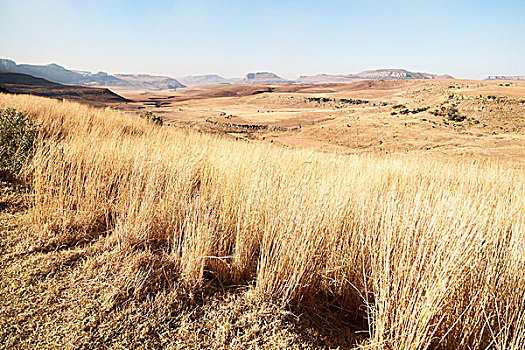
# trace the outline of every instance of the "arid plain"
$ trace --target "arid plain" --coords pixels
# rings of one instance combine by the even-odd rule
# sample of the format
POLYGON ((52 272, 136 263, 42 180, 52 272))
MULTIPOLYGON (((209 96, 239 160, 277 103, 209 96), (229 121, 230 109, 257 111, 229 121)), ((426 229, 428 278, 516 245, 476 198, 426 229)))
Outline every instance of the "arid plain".
POLYGON ((221 85, 205 85, 178 90, 152 92, 117 90, 120 95, 134 101, 117 107, 138 113, 148 110, 163 118, 168 124, 253 141, 269 142, 294 147, 304 147, 347 154, 370 152, 404 154, 421 153, 454 156, 477 155, 484 157, 507 159, 524 159, 525 153, 525 82, 457 80, 440 80, 427 80, 363 81, 349 84, 221 85))

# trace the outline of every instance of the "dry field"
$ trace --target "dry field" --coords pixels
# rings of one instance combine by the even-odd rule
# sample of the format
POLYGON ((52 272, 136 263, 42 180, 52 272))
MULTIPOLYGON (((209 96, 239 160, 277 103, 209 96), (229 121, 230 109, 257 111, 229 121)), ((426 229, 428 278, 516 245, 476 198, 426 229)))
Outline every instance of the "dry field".
MULTIPOLYGON (((381 82, 339 86, 275 86, 273 92, 252 94, 267 87, 234 87, 245 91, 236 96, 210 97, 207 88, 183 91, 165 100, 168 104, 148 107, 177 126, 159 127, 131 113, 29 96, 0 95, 0 109, 10 106, 25 112, 39 125, 41 132, 35 155, 24 174, 24 185, 3 175, 1 248, 0 341, 3 347, 142 348, 323 348, 402 349, 522 349, 525 343, 525 200, 523 86, 462 82, 381 82), (467 119, 457 122, 427 113, 439 107, 454 108, 467 119), (392 115, 395 110, 413 109, 430 106, 426 112, 392 115), (24 203, 18 200, 20 190, 26 193, 24 203), (340 154, 314 151, 338 149, 340 154), (309 97, 333 100, 304 100, 309 97)), ((231 94, 231 86, 213 88, 214 94, 231 94)), ((137 102, 126 109, 142 108, 145 102, 137 102)))
POLYGON ((237 138, 270 142, 287 146, 312 148, 347 154, 369 153, 398 154, 433 154, 439 156, 478 156, 503 159, 525 159, 525 82, 448 80, 401 80, 397 81, 373 81, 348 84, 303 85, 211 85, 165 92, 149 92, 118 91, 121 95, 136 101, 122 107, 128 110, 138 112, 148 109, 173 124, 206 132, 225 134, 237 138), (462 121, 450 121, 447 111, 451 108, 456 108, 459 115, 466 118, 462 121), (443 108, 445 112, 435 115, 430 113, 443 108), (330 99, 316 101, 321 98, 330 99), (358 100, 365 102, 357 104, 358 100))

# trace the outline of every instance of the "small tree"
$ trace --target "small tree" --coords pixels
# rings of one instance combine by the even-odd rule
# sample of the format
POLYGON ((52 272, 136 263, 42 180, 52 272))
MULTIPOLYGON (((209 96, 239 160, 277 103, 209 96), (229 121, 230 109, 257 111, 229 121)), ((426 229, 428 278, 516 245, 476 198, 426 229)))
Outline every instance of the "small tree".
POLYGON ((162 126, 163 124, 163 119, 157 116, 152 112, 150 111, 145 111, 142 116, 142 118, 144 118, 150 122, 151 122, 157 125, 162 126))

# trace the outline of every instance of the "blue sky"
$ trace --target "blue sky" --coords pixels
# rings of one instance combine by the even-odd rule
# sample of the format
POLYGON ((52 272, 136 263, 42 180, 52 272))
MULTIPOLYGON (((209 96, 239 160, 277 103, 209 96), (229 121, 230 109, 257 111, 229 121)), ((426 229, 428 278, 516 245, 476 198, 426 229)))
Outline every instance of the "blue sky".
POLYGON ((54 62, 70 68, 115 73, 146 73, 178 76, 217 73, 227 77, 240 76, 252 71, 270 71, 291 79, 303 74, 345 74, 379 68, 404 68, 409 70, 451 74, 460 78, 484 78, 489 75, 525 75, 525 0, 475 1, 408 1, 277 0, 187 1, 134 1, 0 0, 0 57, 13 59, 19 63, 45 64, 54 62))

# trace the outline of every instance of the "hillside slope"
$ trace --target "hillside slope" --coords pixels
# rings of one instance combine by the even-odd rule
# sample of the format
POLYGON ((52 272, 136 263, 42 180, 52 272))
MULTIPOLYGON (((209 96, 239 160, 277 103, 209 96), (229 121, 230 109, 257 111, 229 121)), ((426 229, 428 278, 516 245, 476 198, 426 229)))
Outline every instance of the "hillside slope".
POLYGON ((210 84, 227 84, 236 83, 242 79, 229 78, 225 78, 219 75, 212 74, 210 75, 206 75, 188 76, 177 79, 186 86, 192 86, 210 84))
POLYGON ((520 349, 525 331, 525 261, 522 250, 525 231, 525 172, 511 163, 485 161, 476 157, 453 158, 378 154, 343 156, 228 139, 173 127, 162 127, 114 109, 98 109, 71 102, 60 102, 32 96, 0 95, 0 108, 12 107, 22 110, 42 128, 45 143, 38 143, 27 174, 30 230, 17 230, 2 221, 0 265, 0 343, 10 347, 139 348, 288 348, 307 349, 329 346, 344 348, 354 345, 369 349, 520 349))
POLYGON ((79 86, 67 85, 55 83, 42 78, 34 77, 30 75, 20 73, 0 71, 0 87, 6 89, 9 93, 24 94, 29 94, 38 96, 51 97, 61 99, 67 99, 100 104, 120 102, 127 102, 128 100, 116 94, 108 89, 79 86))

